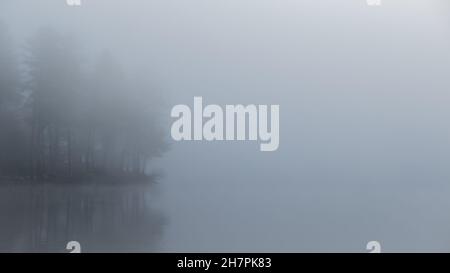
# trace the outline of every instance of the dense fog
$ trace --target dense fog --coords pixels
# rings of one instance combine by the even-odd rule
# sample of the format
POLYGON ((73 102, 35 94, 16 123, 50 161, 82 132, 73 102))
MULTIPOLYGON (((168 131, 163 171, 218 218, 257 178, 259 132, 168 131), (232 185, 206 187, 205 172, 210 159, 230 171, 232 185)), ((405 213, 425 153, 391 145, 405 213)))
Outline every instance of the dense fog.
POLYGON ((0 5, 0 233, 0 251, 65 251, 66 241, 79 240, 85 251, 348 251, 366 252, 366 242, 378 240, 384 251, 450 251, 450 124, 450 77, 450 4, 445 0, 383 0, 380 7, 369 7, 365 0, 214 0, 82 0, 81 7, 68 6, 64 0, 1 0, 0 5), (205 104, 246 104, 280 105, 280 146, 275 152, 261 152, 256 141, 172 141, 170 133, 172 106, 180 104, 192 105, 194 96, 202 96, 205 104))

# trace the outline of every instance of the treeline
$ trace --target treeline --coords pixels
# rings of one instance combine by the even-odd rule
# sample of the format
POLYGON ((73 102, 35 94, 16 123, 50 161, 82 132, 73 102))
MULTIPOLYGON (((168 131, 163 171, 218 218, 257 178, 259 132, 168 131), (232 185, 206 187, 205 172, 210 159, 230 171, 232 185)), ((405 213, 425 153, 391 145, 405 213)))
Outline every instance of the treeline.
POLYGON ((51 29, 42 29, 29 40, 19 57, 15 53, 11 38, 5 26, 0 24, 0 176, 40 179, 76 179, 94 177, 142 177, 146 175, 146 167, 150 159, 163 153, 167 148, 162 131, 158 125, 157 102, 146 79, 127 74, 110 53, 103 53, 91 63, 81 52, 80 47, 73 38, 61 34, 51 29))

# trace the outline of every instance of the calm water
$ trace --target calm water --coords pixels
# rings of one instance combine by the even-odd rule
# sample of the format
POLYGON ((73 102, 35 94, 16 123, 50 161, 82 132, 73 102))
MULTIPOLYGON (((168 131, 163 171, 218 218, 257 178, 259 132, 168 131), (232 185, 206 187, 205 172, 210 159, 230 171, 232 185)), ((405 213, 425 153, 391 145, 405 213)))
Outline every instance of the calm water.
POLYGON ((151 186, 147 185, 110 185, 90 183, 79 185, 48 183, 36 185, 26 182, 4 183, 0 187, 0 215, 1 219, 0 246, 0 252, 66 252, 66 243, 73 240, 80 242, 83 252, 152 251, 158 249, 164 223, 164 215, 152 207, 153 200, 151 186))

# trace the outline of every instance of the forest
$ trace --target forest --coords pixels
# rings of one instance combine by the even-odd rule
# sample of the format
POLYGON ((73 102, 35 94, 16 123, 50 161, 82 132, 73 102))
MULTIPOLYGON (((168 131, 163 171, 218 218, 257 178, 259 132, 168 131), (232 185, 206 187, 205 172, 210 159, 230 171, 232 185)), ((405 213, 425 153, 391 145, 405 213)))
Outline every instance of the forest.
POLYGON ((113 181, 133 181, 151 177, 146 167, 152 158, 162 155, 168 148, 159 121, 157 106, 160 102, 155 89, 148 78, 135 75, 121 65, 112 52, 104 50, 93 56, 83 53, 83 45, 78 44, 76 38, 49 28, 41 28, 21 46, 18 52, 6 25, 0 24, 0 177, 10 180, 67 181, 87 181, 91 179, 113 181))

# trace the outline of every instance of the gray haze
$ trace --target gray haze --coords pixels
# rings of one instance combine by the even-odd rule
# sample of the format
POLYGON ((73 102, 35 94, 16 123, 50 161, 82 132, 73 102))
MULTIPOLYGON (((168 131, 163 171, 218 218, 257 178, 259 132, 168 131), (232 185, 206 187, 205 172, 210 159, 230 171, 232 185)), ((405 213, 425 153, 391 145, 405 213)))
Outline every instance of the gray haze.
POLYGON ((118 59, 127 71, 147 77, 161 93, 160 106, 170 142, 170 108, 176 104, 192 105, 194 96, 202 96, 206 104, 280 104, 280 146, 277 152, 260 152, 257 142, 172 142, 169 151, 149 164, 149 169, 163 172, 153 206, 166 216, 157 251, 365 251, 366 242, 380 240, 384 251, 450 251, 450 76, 450 5, 444 0, 383 0, 382 7, 368 7, 364 0, 148 0, 83 0, 82 7, 68 7, 63 0, 0 0, 0 19, 9 29, 19 56, 26 41, 41 27, 48 26, 78 39, 74 49, 86 52, 86 64, 90 63, 90 57, 106 49, 118 59))

